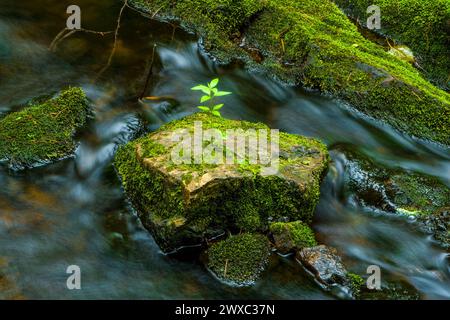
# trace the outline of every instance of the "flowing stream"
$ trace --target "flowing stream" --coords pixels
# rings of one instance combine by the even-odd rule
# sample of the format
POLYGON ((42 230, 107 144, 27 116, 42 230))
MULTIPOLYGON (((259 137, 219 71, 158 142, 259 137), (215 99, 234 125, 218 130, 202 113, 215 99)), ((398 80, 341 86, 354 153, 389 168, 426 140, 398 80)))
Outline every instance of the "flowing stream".
POLYGON ((124 9, 112 64, 99 77, 99 72, 107 63, 114 41, 114 34, 103 35, 79 32, 61 41, 53 52, 48 49, 53 39, 66 25, 66 8, 72 3, 82 7, 82 28, 100 31, 115 30, 121 1, 99 0, 56 1, 52 0, 0 0, 0 117, 19 108, 33 97, 54 93, 70 85, 83 87, 92 101, 95 116, 78 136, 79 146, 74 157, 49 166, 18 172, 0 167, 0 273, 6 280, 0 283, 0 297, 97 299, 102 298, 141 299, 210 298, 334 299, 333 295, 322 290, 292 258, 272 257, 268 270, 254 286, 245 288, 230 287, 218 282, 197 260, 172 258, 161 253, 150 234, 143 228, 126 199, 111 164, 116 148, 141 132, 154 130, 164 123, 196 111, 197 96, 189 88, 219 75, 222 89, 234 92, 225 101, 223 116, 231 118, 265 122, 271 127, 298 134, 320 138, 328 145, 333 161, 323 184, 321 199, 316 211, 313 227, 320 242, 337 248, 349 270, 365 275, 367 266, 374 264, 381 266, 383 279, 400 279, 417 290, 421 298, 450 298, 450 261, 448 252, 436 245, 431 236, 421 233, 409 219, 385 214, 355 204, 352 195, 342 191, 346 157, 338 146, 360 151, 384 167, 399 167, 436 176, 450 186, 450 149, 415 140, 356 112, 339 102, 315 93, 284 86, 265 76, 251 74, 237 67, 221 68, 200 51, 195 37, 170 24, 156 22, 128 8, 124 9), (153 76, 146 95, 171 97, 165 101, 138 103, 150 63, 154 44, 157 45, 153 76), (68 290, 66 268, 70 265, 79 265, 82 271, 82 290, 68 290))

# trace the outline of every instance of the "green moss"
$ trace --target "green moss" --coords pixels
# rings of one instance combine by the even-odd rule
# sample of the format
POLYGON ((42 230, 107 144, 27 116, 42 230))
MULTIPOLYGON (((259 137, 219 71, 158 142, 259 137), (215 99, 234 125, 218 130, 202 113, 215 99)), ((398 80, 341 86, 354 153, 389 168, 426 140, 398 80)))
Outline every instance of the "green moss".
POLYGON ((225 281, 229 281, 239 285, 247 285, 252 283, 257 279, 267 263, 270 250, 268 240, 263 235, 253 234, 240 234, 242 235, 232 236, 225 240, 213 244, 208 250, 208 266, 213 273, 219 278, 225 281))
POLYGON ((40 104, 27 107, 21 111, 12 113, 0 120, 0 159, 5 159, 9 162, 10 166, 19 168, 32 166, 37 163, 50 162, 64 157, 73 152, 75 148, 75 144, 73 137, 76 131, 85 124, 88 113, 88 104, 84 92, 79 88, 71 88, 64 91, 56 98, 43 102, 40 104))
POLYGON ((382 48, 364 38, 353 24, 329 1, 310 1, 294 2, 286 0, 275 3, 271 12, 262 14, 250 29, 248 37, 254 37, 254 42, 263 47, 269 46, 273 59, 289 62, 291 67, 286 69, 285 64, 277 64, 273 71, 281 75, 289 72, 306 86, 316 88, 342 98, 366 113, 386 121, 397 128, 415 135, 448 143, 450 134, 450 100, 449 95, 424 80, 412 66, 390 55, 382 48), (284 45, 280 46, 280 34, 284 34, 284 45))
POLYGON ((352 289, 353 295, 357 298, 358 298, 361 292, 362 287, 365 285, 365 280, 360 276, 356 274, 350 272, 348 273, 347 274, 347 278, 349 279, 350 283, 350 288, 352 289))
MULTIPOLYGON (((181 195, 181 188, 174 184, 167 183, 164 176, 160 175, 156 172, 150 172, 143 167, 136 155, 136 145, 141 142, 145 142, 146 138, 140 138, 131 143, 121 147, 118 151, 115 158, 115 164, 116 168, 120 174, 122 180, 122 184, 128 195, 137 202, 135 202, 142 211, 147 211, 148 208, 153 208, 153 212, 168 213, 160 218, 171 218, 179 215, 182 210, 182 205, 177 195, 181 195), (165 201, 168 197, 171 201, 165 201)), ((151 146, 150 150, 145 150, 143 153, 149 155, 151 150, 162 150, 160 147, 154 148, 155 143, 147 144, 151 146)), ((157 157, 158 153, 152 155, 157 157)))
POLYGON ((146 139, 141 139, 140 143, 143 149, 142 157, 149 158, 165 154, 167 150, 163 145, 152 140, 146 139))
POLYGON ((433 177, 411 173, 399 173, 389 176, 387 183, 387 194, 398 207, 399 211, 406 211, 405 213, 411 215, 415 214, 424 215, 429 215, 435 213, 441 208, 450 206, 450 190, 437 179, 433 177))
POLYGON ((381 29, 376 31, 381 34, 389 36, 394 39, 399 43, 405 44, 413 50, 420 66, 424 69, 425 76, 433 82, 442 87, 449 89, 449 82, 450 60, 449 49, 450 43, 448 39, 450 12, 450 2, 447 0, 409 0, 405 1, 393 0, 334 0, 338 5, 343 8, 345 12, 365 25, 368 15, 365 11, 369 5, 376 5, 380 7, 381 13, 381 29))
POLYGON ((306 224, 300 221, 296 221, 287 223, 281 222, 275 222, 270 225, 270 232, 276 237, 280 237, 280 240, 286 243, 289 242, 291 247, 294 248, 300 249, 300 248, 316 246, 317 244, 314 234, 313 230, 306 224))
POLYGON ((359 32, 357 28, 334 3, 328 0, 320 1, 311 0, 221 1, 216 6, 214 1, 180 1, 174 2, 143 0, 131 1, 145 10, 157 11, 163 17, 177 17, 190 26, 195 28, 203 38, 206 49, 221 60, 228 61, 236 58, 244 60, 250 68, 264 69, 284 81, 318 89, 342 99, 358 109, 376 118, 381 119, 398 129, 421 138, 434 140, 447 145, 450 140, 450 95, 434 86, 423 78, 413 66, 387 53, 384 48, 364 38, 359 32), (238 16, 229 15, 227 20, 222 18, 230 12, 242 11, 238 16), (251 53, 256 51, 262 58, 255 61, 251 53), (236 22, 230 24, 230 19, 236 22))

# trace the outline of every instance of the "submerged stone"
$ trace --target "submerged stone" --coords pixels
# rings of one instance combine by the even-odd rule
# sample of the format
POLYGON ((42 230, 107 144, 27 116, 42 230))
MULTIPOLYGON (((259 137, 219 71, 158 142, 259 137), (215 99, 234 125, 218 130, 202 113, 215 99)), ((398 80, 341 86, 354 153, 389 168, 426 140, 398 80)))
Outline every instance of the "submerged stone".
POLYGON ((76 146, 74 139, 75 134, 86 122, 88 111, 88 103, 85 95, 82 89, 78 88, 71 88, 61 92, 58 97, 41 102, 26 107, 20 111, 11 113, 0 120, 0 161, 7 162, 10 167, 16 169, 27 168, 52 162, 70 155, 74 150, 76 146))
POLYGON ((421 296, 417 289, 407 282, 403 280, 398 280, 394 282, 386 281, 382 281, 382 286, 380 290, 368 289, 366 284, 363 284, 360 288, 358 294, 356 298, 360 300, 417 300, 421 299, 421 296))
POLYGON ((270 253, 270 248, 268 240, 265 236, 258 234, 242 234, 240 235, 232 236, 225 240, 213 244, 207 251, 208 259, 208 268, 220 279, 226 282, 236 285, 251 285, 258 279, 261 273, 266 267, 270 253))
POLYGON ((125 191, 138 211, 138 215, 146 228, 150 230, 162 250, 168 252, 183 246, 200 244, 205 239, 212 238, 226 232, 266 232, 270 222, 280 219, 294 220, 310 221, 319 198, 319 186, 325 172, 329 160, 326 147, 318 140, 280 132, 278 145, 280 157, 276 159, 278 171, 268 175, 262 174, 267 167, 263 164, 251 164, 250 153, 249 143, 243 150, 233 149, 226 143, 233 143, 234 136, 226 135, 229 130, 240 130, 244 138, 250 138, 252 132, 269 132, 269 128, 264 124, 224 119, 204 113, 197 113, 182 119, 166 124, 158 130, 134 141, 120 148, 115 159, 115 167, 122 180, 125 191), (211 128, 220 132, 218 139, 203 143, 203 151, 216 142, 224 148, 215 155, 227 157, 231 154, 237 161, 230 163, 195 163, 195 157, 190 155, 181 164, 174 157, 179 151, 180 144, 193 146, 193 141, 179 141, 180 129, 186 134, 195 134, 195 125, 200 122, 205 133, 211 128))
POLYGON ((10 262, 4 257, 0 256, 0 299, 5 300, 24 300, 25 297, 18 286, 16 282, 15 276, 14 269, 12 270, 10 262))

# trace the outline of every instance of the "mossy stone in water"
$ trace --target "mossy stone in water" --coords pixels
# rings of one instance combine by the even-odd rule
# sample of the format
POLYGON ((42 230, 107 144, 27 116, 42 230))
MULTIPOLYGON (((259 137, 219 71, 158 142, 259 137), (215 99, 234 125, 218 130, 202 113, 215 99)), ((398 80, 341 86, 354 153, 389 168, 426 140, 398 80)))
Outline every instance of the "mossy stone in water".
POLYGON ((444 247, 450 247, 450 238, 449 234, 450 226, 450 188, 436 177, 398 168, 384 168, 364 155, 354 152, 346 152, 347 158, 345 178, 347 189, 356 195, 356 199, 364 205, 375 207, 384 211, 396 213, 417 219, 418 224, 425 232, 433 234, 435 238, 444 247))
POLYGON ((247 156, 239 163, 208 164, 202 163, 174 164, 171 154, 179 144, 173 139, 178 129, 185 129, 189 132, 193 132, 197 121, 202 123, 203 131, 213 127, 223 133, 224 141, 230 138, 226 134, 227 129, 241 129, 245 133, 260 129, 270 131, 265 124, 219 118, 205 113, 197 113, 185 118, 166 124, 155 132, 138 139, 120 148, 114 162, 125 190, 138 212, 139 216, 145 227, 151 231, 156 241, 164 251, 171 251, 183 246, 199 244, 206 238, 211 238, 228 231, 235 233, 242 232, 267 232, 270 220, 283 218, 308 222, 312 219, 313 211, 319 199, 319 186, 328 165, 329 157, 325 146, 317 140, 280 132, 279 137, 279 171, 272 175, 262 175, 263 164, 251 164, 247 156))
POLYGON ((232 236, 222 241, 213 244, 207 251, 208 257, 208 267, 218 278, 224 281, 232 283, 236 285, 249 285, 256 281, 267 264, 270 253, 270 248, 268 240, 265 236, 258 234, 242 234, 240 235, 232 236))
POLYGON ((295 221, 293 222, 275 222, 270 225, 270 231, 273 236, 275 241, 275 245, 280 252, 285 254, 291 251, 296 249, 300 249, 306 247, 311 247, 317 245, 314 234, 313 230, 306 224, 300 221, 295 221))
POLYGON ((25 168, 51 162, 66 157, 74 151, 76 144, 74 140, 74 135, 78 129, 82 127, 86 121, 88 113, 88 103, 85 94, 81 88, 71 88, 61 92, 58 97, 42 102, 38 104, 29 106, 20 111, 9 114, 0 120, 0 160, 6 161, 10 167, 17 169, 25 168))

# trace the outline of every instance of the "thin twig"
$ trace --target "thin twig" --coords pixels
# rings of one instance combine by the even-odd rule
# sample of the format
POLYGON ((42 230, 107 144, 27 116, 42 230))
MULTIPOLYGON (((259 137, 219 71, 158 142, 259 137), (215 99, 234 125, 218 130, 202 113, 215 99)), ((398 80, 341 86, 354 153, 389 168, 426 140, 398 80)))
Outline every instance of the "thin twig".
POLYGON ((55 50, 59 42, 60 42, 67 38, 73 34, 77 32, 77 30, 71 30, 55 42, 53 46, 50 50, 53 51, 55 50))
POLYGON ((140 96, 139 97, 140 100, 144 97, 145 93, 147 90, 150 80, 150 79, 153 74, 153 69, 155 58, 155 53, 157 45, 155 44, 154 43, 152 54, 152 58, 148 74, 147 75, 144 87, 142 92, 140 96))
POLYGON ((175 100, 175 98, 171 96, 146 96, 141 98, 142 99, 153 101, 160 101, 175 100))
POLYGON ((51 43, 49 47, 49 50, 52 50, 55 45, 55 44, 64 34, 68 29, 69 28, 65 28, 59 32, 56 36, 51 43))
POLYGON ((107 34, 113 33, 115 31, 97 31, 81 28, 82 29, 77 29, 77 31, 80 31, 88 33, 99 34, 102 36, 103 36, 107 34))
POLYGON ((223 275, 225 279, 227 273, 228 263, 229 260, 227 259, 226 258, 224 270, 224 274, 223 275))
POLYGON ((66 28, 61 31, 58 34, 54 39, 50 45, 49 48, 50 51, 54 51, 59 43, 73 34, 77 32, 83 32, 87 33, 98 34, 102 36, 104 36, 113 32, 114 31, 96 31, 82 28, 78 29, 70 29, 66 28))
POLYGON ((128 6, 128 0, 125 0, 123 5, 120 10, 115 31, 114 34, 114 40, 113 47, 110 54, 106 65, 102 68, 98 74, 96 79, 100 78, 101 75, 108 69, 111 64, 117 48, 117 43, 121 20, 124 9, 128 6))
POLYGON ((172 43, 175 37, 175 33, 177 28, 178 28, 175 24, 171 24, 173 30, 172 31, 171 41, 172 43))

